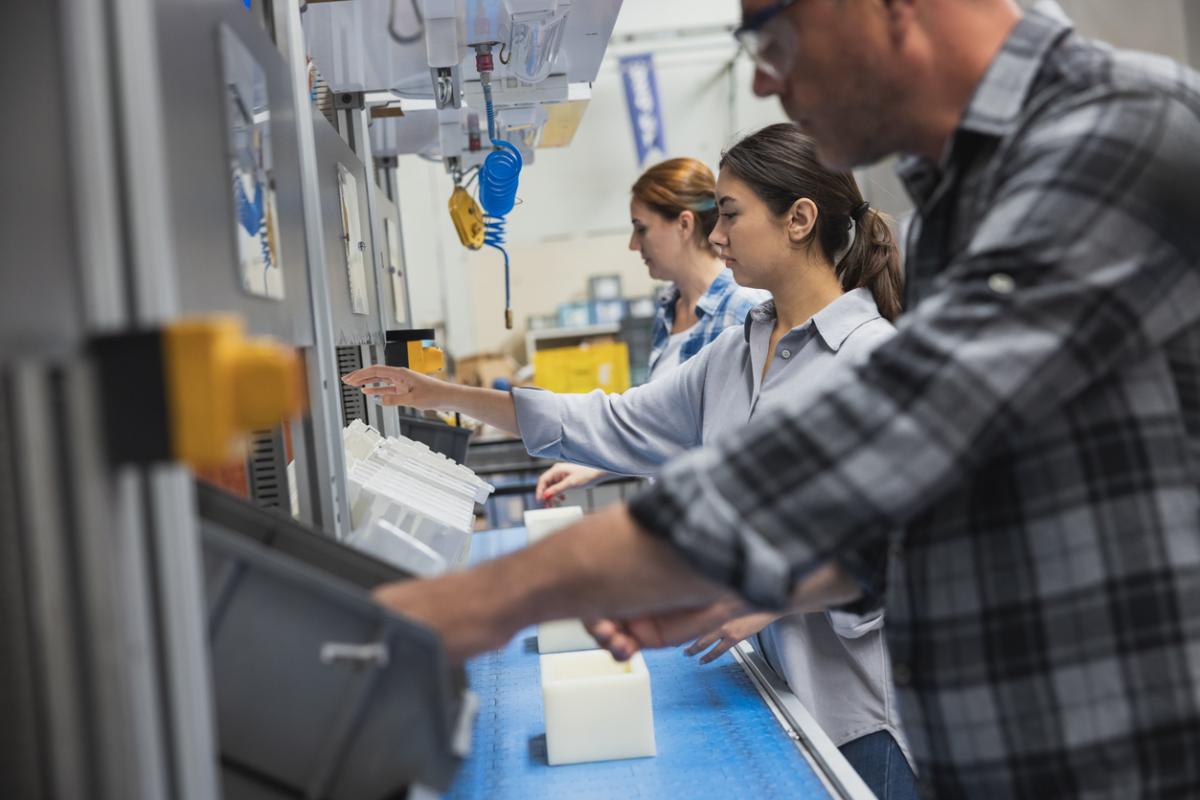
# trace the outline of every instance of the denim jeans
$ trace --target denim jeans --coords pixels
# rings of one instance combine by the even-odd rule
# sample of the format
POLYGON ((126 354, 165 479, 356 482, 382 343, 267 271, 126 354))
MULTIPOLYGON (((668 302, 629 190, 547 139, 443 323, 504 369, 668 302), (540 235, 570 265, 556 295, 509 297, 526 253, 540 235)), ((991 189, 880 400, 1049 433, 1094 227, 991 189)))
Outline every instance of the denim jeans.
POLYGON ((880 800, 916 800, 918 794, 916 778, 899 746, 888 731, 878 731, 842 745, 839 750, 868 786, 880 800))

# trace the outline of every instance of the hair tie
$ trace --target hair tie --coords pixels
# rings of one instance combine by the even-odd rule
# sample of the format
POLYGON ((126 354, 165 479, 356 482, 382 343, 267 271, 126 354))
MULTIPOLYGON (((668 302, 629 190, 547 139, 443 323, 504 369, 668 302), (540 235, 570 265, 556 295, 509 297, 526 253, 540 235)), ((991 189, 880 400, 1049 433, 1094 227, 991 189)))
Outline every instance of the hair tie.
POLYGON ((850 214, 851 218, 855 221, 861 223, 863 217, 871 207, 868 201, 864 201, 852 210, 850 214))
POLYGON ((692 210, 698 213, 708 212, 717 209, 717 202, 713 199, 709 199, 702 202, 693 209, 692 210))

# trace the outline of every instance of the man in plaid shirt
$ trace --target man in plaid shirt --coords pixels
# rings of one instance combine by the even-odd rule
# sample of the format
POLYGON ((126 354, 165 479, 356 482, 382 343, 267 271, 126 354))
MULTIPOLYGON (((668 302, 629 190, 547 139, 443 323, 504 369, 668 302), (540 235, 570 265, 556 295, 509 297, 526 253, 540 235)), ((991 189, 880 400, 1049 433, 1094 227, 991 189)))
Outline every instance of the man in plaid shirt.
POLYGON ((910 153, 900 169, 919 210, 909 244, 909 306, 895 337, 805 406, 763 414, 738 436, 678 460, 632 505, 592 516, 567 534, 460 576, 380 590, 381 600, 435 625, 458 657, 497 645, 527 623, 555 616, 611 616, 593 628, 613 652, 677 642, 752 606, 807 609, 882 595, 905 724, 925 787, 940 797, 1200 797, 1200 93, 1196 75, 1168 60, 1116 51, 1076 35, 1055 5, 1025 15, 1005 0, 743 0, 743 41, 759 62, 756 90, 780 95, 787 111, 819 140, 826 160, 843 165, 864 163, 890 152, 910 153))

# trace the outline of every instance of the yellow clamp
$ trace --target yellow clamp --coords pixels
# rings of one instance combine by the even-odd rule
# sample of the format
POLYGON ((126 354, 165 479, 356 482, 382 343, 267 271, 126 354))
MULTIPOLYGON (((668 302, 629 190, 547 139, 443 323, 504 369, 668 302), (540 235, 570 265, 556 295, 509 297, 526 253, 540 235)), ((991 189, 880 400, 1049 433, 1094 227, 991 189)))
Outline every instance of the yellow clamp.
POLYGON ((456 186, 449 201, 449 207, 450 215, 457 233, 463 246, 473 250, 479 250, 484 246, 486 230, 482 211, 477 201, 461 186, 456 186))
POLYGON ((173 457, 199 468, 227 463, 237 452, 237 446, 243 434, 274 426, 304 410, 303 377, 297 352, 267 338, 246 339, 242 322, 230 316, 176 322, 165 327, 162 340, 173 457))
POLYGON ((408 369, 425 374, 431 374, 443 370, 445 366, 445 357, 442 349, 432 346, 425 346, 419 341, 411 341, 407 343, 408 369))

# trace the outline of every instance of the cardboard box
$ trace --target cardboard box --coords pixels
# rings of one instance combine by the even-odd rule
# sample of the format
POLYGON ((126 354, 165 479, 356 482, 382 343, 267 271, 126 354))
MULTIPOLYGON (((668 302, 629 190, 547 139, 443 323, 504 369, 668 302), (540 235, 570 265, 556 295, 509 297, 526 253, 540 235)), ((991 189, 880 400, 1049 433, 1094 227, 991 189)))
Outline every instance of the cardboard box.
POLYGON ((457 382, 470 386, 492 388, 494 381, 501 379, 513 384, 519 366, 511 356, 498 353, 486 353, 458 359, 456 366, 457 382))

